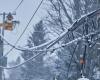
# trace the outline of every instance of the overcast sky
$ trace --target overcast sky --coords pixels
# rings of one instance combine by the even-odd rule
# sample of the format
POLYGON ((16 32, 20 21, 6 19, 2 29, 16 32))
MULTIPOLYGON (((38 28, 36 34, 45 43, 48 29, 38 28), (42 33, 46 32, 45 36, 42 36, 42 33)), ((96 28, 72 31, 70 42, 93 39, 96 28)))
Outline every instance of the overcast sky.
MULTIPOLYGON (((22 4, 18 9, 16 12, 16 15, 14 16, 14 20, 18 20, 20 21, 20 25, 17 25, 13 31, 5 31, 5 37, 7 40, 8 41, 13 44, 14 44, 22 32, 26 26, 28 22, 35 10, 39 4, 41 0, 24 0, 22 4)), ((31 30, 32 30, 32 26, 34 25, 41 19, 46 15, 44 4, 45 4, 45 0, 44 1, 44 2, 35 16, 32 21, 30 25, 23 36, 22 37, 18 44, 16 45, 24 46, 29 35, 31 30)), ((14 10, 17 6, 21 0, 0 0, 0 13, 7 12, 5 13, 11 12, 15 11, 14 10)), ((15 59, 17 55, 15 54, 20 54, 20 52, 14 49, 10 54, 9 56, 8 54, 8 60, 10 61, 15 60, 15 59)), ((5 54, 11 47, 9 46, 5 46, 4 51, 5 54)), ((4 17, 0 16, 0 23, 2 22, 2 18, 4 17)))

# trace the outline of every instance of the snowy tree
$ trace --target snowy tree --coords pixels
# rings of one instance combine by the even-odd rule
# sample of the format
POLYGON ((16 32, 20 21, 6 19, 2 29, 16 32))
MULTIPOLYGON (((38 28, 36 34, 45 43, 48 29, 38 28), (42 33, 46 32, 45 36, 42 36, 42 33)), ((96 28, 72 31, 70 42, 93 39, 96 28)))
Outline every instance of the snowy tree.
MULTIPOLYGON (((43 60, 43 55, 44 57, 43 53, 36 58, 32 60, 28 63, 26 63, 22 69, 24 79, 22 80, 41 80, 39 79, 43 80, 41 79, 46 80, 50 80, 50 73, 49 69, 45 68, 43 64, 44 63, 43 60)), ((46 35, 45 32, 45 28, 43 24, 43 21, 41 21, 34 26, 34 30, 31 35, 31 37, 30 35, 28 41, 27 45, 30 49, 32 46, 37 46, 45 42, 46 42, 45 35, 46 35)), ((38 52, 27 51, 23 51, 22 56, 24 60, 26 60, 32 56, 37 54, 38 52)))
MULTIPOLYGON (((48 0, 50 3, 50 10, 47 10, 48 14, 48 18, 47 20, 49 25, 48 25, 52 31, 53 29, 55 34, 56 32, 57 34, 58 35, 66 29, 76 20, 80 18, 84 15, 90 12, 98 9, 99 7, 100 9, 99 0, 48 0)), ((80 66, 81 66, 79 62, 80 57, 81 56, 79 55, 84 53, 84 42, 78 42, 77 45, 79 46, 76 46, 76 44, 73 44, 67 47, 65 47, 59 52, 58 50, 58 53, 62 53, 58 56, 60 57, 62 61, 58 63, 58 65, 62 63, 64 65, 61 65, 60 69, 62 72, 59 77, 64 76, 61 79, 63 80, 67 79, 72 80, 76 80, 80 75, 81 77, 80 72, 80 66), (68 72, 68 75, 67 72, 69 68, 69 64, 70 66, 70 70, 72 70, 68 72), (72 56, 75 51, 74 57, 72 57, 72 59, 71 58, 71 56, 72 56), (66 53, 67 57, 66 59, 65 55, 66 53), (65 69, 67 70, 63 70, 63 66, 65 69), (76 50, 75 49, 75 47, 77 47, 76 50), (71 61, 72 60, 71 62, 70 64, 70 59, 71 61), (65 63, 65 68, 64 66, 65 63), (64 58, 61 58, 62 57, 64 58), (65 60, 67 61, 64 61, 65 60)), ((96 48, 98 47, 94 46, 96 47, 94 48, 91 48, 95 51, 91 53, 93 54, 89 54, 90 53, 92 52, 90 50, 87 46, 87 52, 85 53, 88 53, 87 56, 87 61, 85 71, 86 69, 85 75, 89 77, 90 79, 94 79, 90 77, 93 76, 93 71, 94 67, 93 66, 97 67, 96 66, 96 63, 99 67, 98 60, 96 59, 95 59, 98 55, 98 50, 96 48), (95 55, 97 56, 94 56, 95 55)), ((73 37, 73 33, 71 33, 69 32, 66 36, 61 42, 64 43, 66 43, 74 39, 75 38, 76 38, 81 35, 77 35, 79 36, 75 35, 73 37)), ((82 35, 85 35, 86 34, 86 30, 85 33, 82 31, 83 26, 82 28, 83 25, 84 25, 85 22, 81 23, 82 25, 81 26, 80 24, 81 28, 77 29, 77 31, 76 32, 82 35)), ((90 26, 89 28, 86 23, 85 27, 86 28, 87 26, 89 30, 90 32, 90 29, 92 33, 93 29, 93 28, 94 27, 96 26, 96 24, 92 25, 91 20, 89 19, 91 21, 88 21, 89 25, 90 26), (92 26, 93 26, 93 27, 91 27, 92 26)), ((93 21, 95 20, 95 16, 93 20, 93 21)), ((99 57, 97 58, 99 59, 99 57)), ((59 80, 59 79, 61 78, 57 79, 59 80)))
MULTIPOLYGON (((9 78, 6 80, 22 80, 22 75, 21 77, 22 72, 21 71, 21 67, 17 67, 19 68, 8 70, 10 71, 7 71, 9 75, 9 78)), ((14 66, 20 64, 21 60, 19 56, 15 62, 14 61, 9 63, 9 65, 14 66)))

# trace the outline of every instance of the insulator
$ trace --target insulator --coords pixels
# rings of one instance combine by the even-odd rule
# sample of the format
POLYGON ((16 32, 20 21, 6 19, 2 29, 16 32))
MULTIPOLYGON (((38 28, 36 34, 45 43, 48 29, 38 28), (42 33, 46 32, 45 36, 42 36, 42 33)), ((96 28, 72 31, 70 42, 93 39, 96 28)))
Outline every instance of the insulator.
POLYGON ((12 20, 13 18, 12 14, 10 12, 7 16, 8 21, 9 20, 12 20))

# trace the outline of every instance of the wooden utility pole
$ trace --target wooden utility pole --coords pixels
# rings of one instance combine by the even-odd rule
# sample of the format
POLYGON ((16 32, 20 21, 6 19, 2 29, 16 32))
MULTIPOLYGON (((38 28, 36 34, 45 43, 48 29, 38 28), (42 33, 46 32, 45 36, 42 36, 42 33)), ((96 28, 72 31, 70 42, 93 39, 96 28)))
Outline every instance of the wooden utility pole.
MULTIPOLYGON (((3 41, 0 35, 0 58, 1 57, 3 56, 3 41)), ((0 68, 0 80, 4 80, 2 79, 3 77, 2 76, 3 70, 4 69, 0 68)), ((0 27, 0 34, 2 34, 4 37, 4 31, 3 27, 0 27)), ((1 15, 3 15, 3 24, 5 20, 5 13, 4 13, 0 14, 1 15)), ((2 66, 3 60, 2 62, 2 58, 0 61, 0 66, 2 66)))
MULTIPOLYGON (((4 13, 0 13, 0 15, 4 16, 3 17, 3 21, 4 22, 0 23, 0 34, 2 34, 4 37, 4 30, 12 30, 13 26, 13 23, 12 19, 13 21, 13 16, 11 16, 16 14, 14 13, 8 13, 2 12, 4 13)), ((4 43, 2 37, 0 36, 0 57, 4 56, 3 55, 4 50, 3 47, 4 46, 3 43, 4 43)), ((6 57, 2 57, 4 58, 0 59, 0 66, 2 66, 6 67, 7 63, 7 58, 6 57)), ((0 69, 0 80, 1 80, 5 79, 3 77, 3 71, 4 71, 1 67, 0 69)))

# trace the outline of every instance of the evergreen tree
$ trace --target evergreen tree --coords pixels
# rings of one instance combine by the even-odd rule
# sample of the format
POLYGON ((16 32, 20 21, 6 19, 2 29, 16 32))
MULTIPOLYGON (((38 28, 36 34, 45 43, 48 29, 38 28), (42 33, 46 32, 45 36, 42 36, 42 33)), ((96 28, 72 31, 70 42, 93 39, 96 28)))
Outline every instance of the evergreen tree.
MULTIPOLYGON (((23 66, 26 66, 22 68, 22 70, 23 74, 22 74, 24 78, 23 80, 38 80, 41 79, 47 80, 51 79, 47 77, 49 77, 49 70, 48 69, 44 67, 43 62, 43 55, 39 55, 39 56, 23 66)), ((45 37, 46 34, 45 33, 44 24, 43 26, 43 21, 40 21, 39 23, 35 25, 33 33, 32 32, 31 37, 30 35, 28 41, 27 46, 31 48, 33 46, 37 46, 45 42, 46 42, 45 37)), ((24 51, 23 50, 22 56, 24 60, 26 60, 32 56, 38 53, 39 52, 26 51, 28 50, 24 51)))
MULTIPOLYGON (((22 75, 21 77, 22 72, 21 71, 21 67, 19 67, 15 69, 12 69, 8 71, 9 77, 7 80, 22 80, 22 75)), ((21 59, 20 58, 19 56, 16 61, 13 61, 8 64, 14 66, 20 64, 21 59)))

